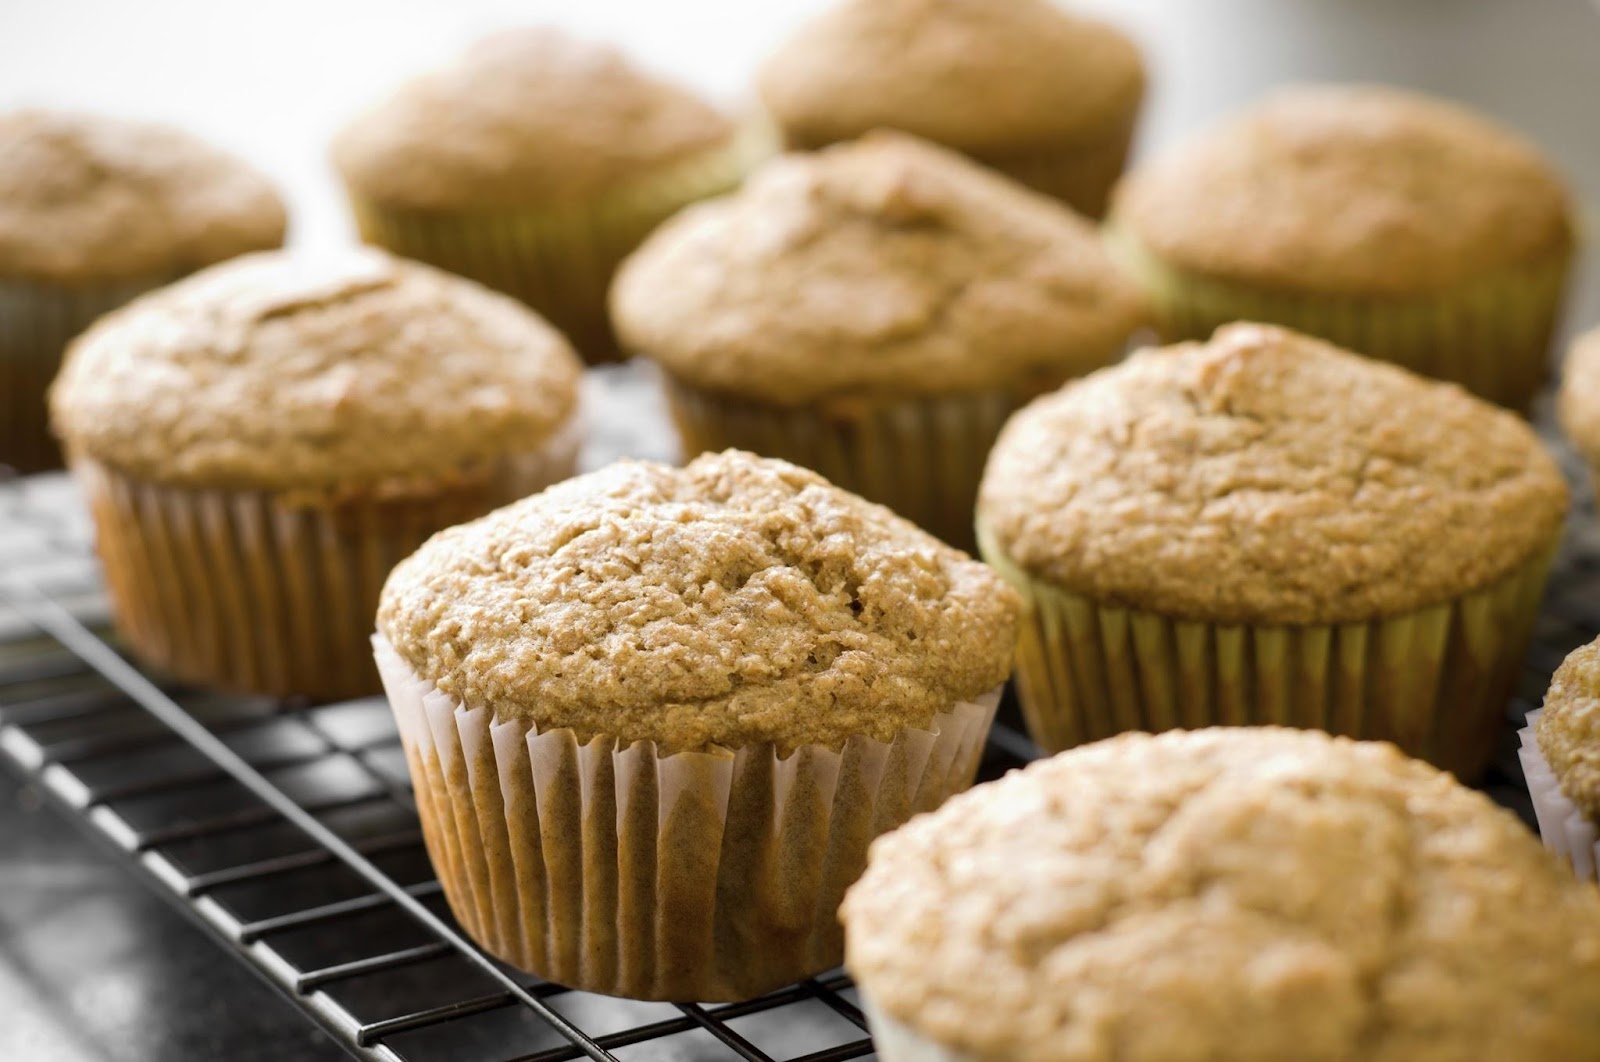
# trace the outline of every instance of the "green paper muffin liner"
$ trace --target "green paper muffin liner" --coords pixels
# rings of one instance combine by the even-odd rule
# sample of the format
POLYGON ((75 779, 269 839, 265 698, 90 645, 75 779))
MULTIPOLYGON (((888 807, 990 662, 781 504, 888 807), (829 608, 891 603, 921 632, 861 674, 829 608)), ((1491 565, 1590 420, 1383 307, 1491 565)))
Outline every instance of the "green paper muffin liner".
POLYGON ((733 190, 752 167, 772 151, 771 133, 765 126, 751 122, 726 145, 677 162, 648 177, 620 187, 591 202, 574 201, 537 209, 436 212, 391 209, 348 190, 360 234, 365 241, 472 279, 524 301, 560 329, 589 363, 619 360, 620 356, 607 314, 607 294, 616 267, 660 223, 692 202, 733 190))
POLYGON ((981 162, 1038 191, 1063 201, 1078 212, 1097 221, 1105 215, 1111 191, 1124 170, 1135 130, 1137 115, 1136 109, 1123 121, 1097 139, 1078 144, 1064 145, 1055 150, 1026 153, 978 153, 975 157, 981 162))
POLYGON ((984 557, 1026 600, 1016 663, 1020 698, 1030 734, 1051 753, 1127 731, 1248 725, 1294 725, 1362 739, 1385 740, 1468 781, 1478 776, 1491 758, 1527 646, 1556 545, 1494 584, 1438 606, 1367 622, 1298 626, 1223 625, 1107 605, 1031 577, 999 549, 980 525, 980 548, 984 557))
POLYGON ((417 675, 380 634, 371 643, 407 755, 426 845, 453 914, 475 941, 505 962, 563 985, 610 995, 681 1002, 742 1000, 826 970, 842 961, 843 933, 835 914, 844 892, 864 870, 869 841, 971 785, 999 697, 999 689, 936 715, 927 729, 906 729, 886 743, 854 736, 839 749, 807 744, 782 757, 773 745, 665 754, 651 741, 626 744, 601 734, 582 743, 572 729, 540 729, 525 720, 496 720, 488 707, 466 708, 417 675))
POLYGON ((538 453, 506 459, 447 480, 399 484, 385 491, 334 500, 304 499, 277 492, 186 489, 142 482, 92 460, 77 457, 70 462, 94 517, 97 544, 119 634, 139 657, 183 681, 227 689, 283 696, 342 699, 378 692, 379 686, 367 642, 383 584, 391 568, 438 530, 467 520, 574 474, 580 433, 573 424, 538 453))
POLYGON ((785 460, 815 470, 836 485, 883 504, 951 544, 972 552, 975 546, 972 516, 978 485, 988 453, 1008 416, 1027 401, 1029 396, 995 392, 882 401, 867 400, 788 408, 714 394, 677 381, 669 376, 665 382, 669 404, 686 456, 734 447, 785 460))
POLYGON ((1325 339, 1359 353, 1399 364, 1423 375, 1458 382, 1478 396, 1525 412, 1550 374, 1549 349, 1559 316, 1572 261, 1568 255, 1481 280, 1445 294, 1407 298, 1318 296, 1266 291, 1189 273, 1165 265, 1115 223, 1108 228, 1108 244, 1143 287, 1165 340, 1208 339, 1218 326, 1240 320, 1278 324, 1325 339))
POLYGON ((59 368, 65 346, 98 318, 143 293, 167 283, 168 277, 135 279, 80 288, 11 280, 0 281, 0 463, 26 473, 62 467, 62 455, 49 430, 46 393, 59 368))

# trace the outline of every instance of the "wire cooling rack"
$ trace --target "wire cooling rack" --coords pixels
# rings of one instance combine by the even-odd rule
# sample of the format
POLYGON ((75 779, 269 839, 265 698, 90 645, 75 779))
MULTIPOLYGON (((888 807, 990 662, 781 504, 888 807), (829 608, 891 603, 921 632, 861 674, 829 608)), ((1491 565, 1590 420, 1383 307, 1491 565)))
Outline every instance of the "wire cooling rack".
MULTIPOLYGON (((0 757, 41 787, 244 963, 251 965, 359 1058, 544 1062, 582 1058, 674 1062, 737 1060, 819 1062, 870 1057, 873 1049, 849 979, 836 971, 742 1004, 711 1006, 631 1002, 569 990, 498 965, 458 936, 426 857, 410 794, 406 765, 387 707, 377 699, 322 705, 220 695, 174 686, 133 669, 119 653, 78 496, 64 477, 49 475, 0 485, 0 757)), ((1600 541, 1586 487, 1577 487, 1577 505, 1517 698, 1510 707, 1503 750, 1484 786, 1496 798, 1530 819, 1511 736, 1566 652, 1600 633, 1600 541)), ((990 778, 1032 757, 1032 745, 1003 721, 990 744, 981 774, 990 778)), ((1577 486, 1579 471, 1569 454, 1563 456, 1577 486)))

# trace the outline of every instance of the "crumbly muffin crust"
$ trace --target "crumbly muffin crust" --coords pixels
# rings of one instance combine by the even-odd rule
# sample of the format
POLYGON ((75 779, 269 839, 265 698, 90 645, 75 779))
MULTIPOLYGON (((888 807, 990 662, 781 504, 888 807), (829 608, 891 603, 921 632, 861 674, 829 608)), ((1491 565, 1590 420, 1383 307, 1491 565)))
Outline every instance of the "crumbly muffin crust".
POLYGON ((868 870, 846 898, 847 965, 875 1006, 923 1035, 983 1062, 1069 1062, 1253 1058, 1427 1062, 1484 1058, 1584 1058, 1600 1056, 1600 893, 1571 877, 1510 814, 1441 772, 1380 743, 1358 743, 1312 731, 1253 728, 1124 735, 1065 753, 962 795, 873 844, 868 870))
POLYGON ((1211 341, 1138 352, 1119 366, 1098 372, 1034 403, 1010 420, 989 459, 980 493, 978 520, 1005 554, 1035 576, 1099 601, 1211 622, 1277 625, 1366 621, 1434 606, 1490 584, 1532 561, 1558 537, 1568 502, 1563 476, 1526 422, 1449 384, 1436 383, 1281 328, 1241 323, 1218 330, 1211 341))
POLYGON ((811 147, 851 139, 877 127, 899 129, 972 152, 1003 154, 1043 143, 1061 146, 1093 138, 1124 123, 1142 99, 1145 80, 1141 58, 1130 38, 1108 24, 1072 15, 1046 0, 847 0, 804 25, 764 66, 758 79, 761 97, 795 147, 811 147))
POLYGON ((1279 290, 1376 297, 1425 295, 1572 252, 1575 212, 1567 188, 1538 150, 1515 134, 1455 104, 1383 86, 1327 85, 1286 89, 1125 178, 1114 201, 1114 224, 1166 266, 1208 277, 1279 290))
POLYGON ((1564 794, 1591 819, 1600 821, 1600 640, 1580 647, 1569 654, 1552 678, 1535 731, 1539 748, 1555 774, 1564 794))
POLYGON ((572 727, 584 741, 595 734, 654 741, 667 752, 772 742, 787 750, 807 743, 837 746, 857 734, 884 741, 1002 683, 1010 669, 1018 601, 992 571, 891 513, 786 462, 729 451, 700 457, 684 468, 630 461, 608 466, 438 535, 391 573, 379 606, 378 629, 417 673, 468 707, 489 707, 499 719, 524 718, 544 728, 572 727))
POLYGON ((477 43, 449 65, 404 83, 395 93, 348 124, 334 140, 333 162, 356 193, 389 208, 421 211, 508 208, 545 205, 606 192, 659 167, 726 143, 734 131, 729 119, 682 88, 637 69, 613 48, 574 39, 546 27, 501 32, 477 43))
POLYGON ((375 486, 391 480, 453 473, 478 461, 536 450, 573 413, 581 366, 563 339, 521 304, 461 278, 364 248, 312 260, 270 251, 221 264, 138 300, 104 318, 73 344, 51 392, 52 424, 71 449, 142 480, 201 488, 276 489, 375 486))
POLYGON ((947 393, 981 389, 1034 391, 1114 360, 1145 315, 1136 287, 1114 266, 1094 227, 1060 205, 942 148, 899 134, 881 132, 813 154, 784 156, 758 171, 739 193, 690 208, 665 225, 624 265, 612 293, 613 316, 625 345, 657 360, 673 375, 701 388, 791 406, 833 395, 947 393))
POLYGON ((1577 337, 1563 366, 1563 378, 1558 398, 1559 419, 1566 434, 1592 468, 1600 469, 1600 327, 1577 337))
POLYGON ((160 125, 67 111, 29 109, 0 113, 0 278, 71 286, 134 279, 164 280, 246 252, 275 248, 283 242, 286 220, 283 204, 269 181, 244 163, 179 130, 160 125))

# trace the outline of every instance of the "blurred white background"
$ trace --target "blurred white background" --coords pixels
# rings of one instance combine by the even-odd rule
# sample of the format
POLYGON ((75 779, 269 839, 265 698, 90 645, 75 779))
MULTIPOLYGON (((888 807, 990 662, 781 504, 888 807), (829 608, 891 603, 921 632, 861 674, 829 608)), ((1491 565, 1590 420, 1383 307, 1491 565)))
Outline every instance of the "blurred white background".
MULTIPOLYGON (((499 26, 546 21, 615 41, 647 63, 732 104, 742 99, 759 60, 798 21, 827 0, 274 0, 0 0, 0 106, 30 103, 69 105, 174 121, 244 155, 277 178, 290 195, 297 243, 316 244, 348 239, 351 231, 325 158, 325 144, 343 119, 403 77, 499 26)), ((1140 148, 1150 151, 1280 82, 1297 79, 1373 79, 1413 85, 1471 102, 1542 143, 1585 198, 1593 232, 1600 181, 1600 15, 1585 0, 1078 0, 1129 27, 1143 43, 1155 75, 1140 148)), ((1600 274, 1592 250, 1568 324, 1600 322, 1600 274)))

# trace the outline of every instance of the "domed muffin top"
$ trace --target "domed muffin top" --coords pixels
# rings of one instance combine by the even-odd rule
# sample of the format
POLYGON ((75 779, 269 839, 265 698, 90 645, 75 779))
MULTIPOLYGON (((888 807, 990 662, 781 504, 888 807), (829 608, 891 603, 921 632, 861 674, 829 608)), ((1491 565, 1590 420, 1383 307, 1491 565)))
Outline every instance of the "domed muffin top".
POLYGON ((1510 813, 1441 772, 1382 743, 1358 743, 1313 731, 1253 728, 1124 735, 1061 754, 968 792, 875 842, 866 872, 843 903, 848 967, 876 1010, 976 1062, 1023 1059, 1045 1062, 1221 1058, 1371 1059, 1570 1058, 1600 1057, 1600 892, 1571 876, 1510 813))
POLYGON ((160 125, 73 112, 30 109, 0 113, 0 279, 78 285, 124 281, 160 282, 236 255, 280 246, 286 226, 284 206, 269 181, 244 163, 183 132, 160 125))
POLYGON ((1600 327, 1577 337, 1563 366, 1563 381, 1560 389, 1558 406, 1562 428, 1575 446, 1592 466, 1600 467, 1600 327))
POLYGON ((543 729, 572 728, 583 741, 596 734, 655 742, 669 752, 772 742, 784 749, 819 743, 836 747, 856 734, 884 741, 1000 684, 1010 671, 1018 601, 993 572, 900 518, 786 462, 731 451, 701 456, 684 468, 625 461, 565 482, 473 522, 439 533, 393 571, 382 593, 377 628, 420 676, 470 708, 489 707, 498 719, 525 718, 543 729))

